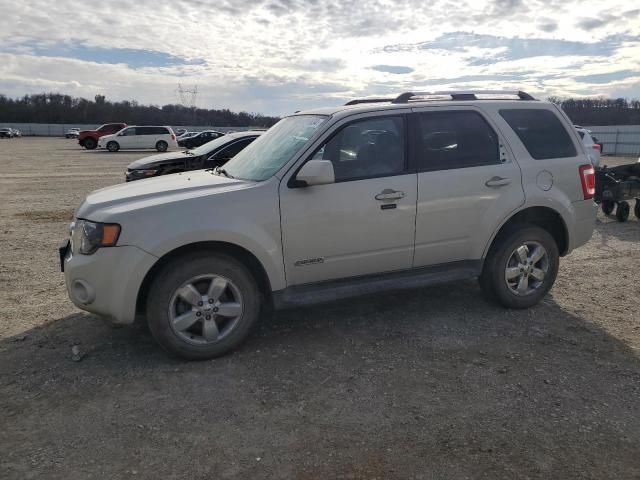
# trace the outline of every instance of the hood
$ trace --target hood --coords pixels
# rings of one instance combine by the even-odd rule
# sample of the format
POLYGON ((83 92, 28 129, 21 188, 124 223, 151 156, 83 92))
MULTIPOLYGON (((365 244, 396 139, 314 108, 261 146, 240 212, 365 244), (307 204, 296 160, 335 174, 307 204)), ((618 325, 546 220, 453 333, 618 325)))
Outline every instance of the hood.
POLYGON ((223 176, 216 175, 206 170, 196 170, 120 184, 94 191, 87 196, 85 200, 75 213, 75 217, 98 221, 107 221, 118 222, 118 215, 131 211, 178 201, 182 199, 192 199, 199 196, 208 196, 232 190, 237 190, 253 184, 253 182, 228 178, 223 176))
POLYGON ((168 152, 144 157, 133 162, 128 165, 129 170, 150 168, 157 165, 172 161, 181 160, 187 158, 196 158, 196 156, 190 155, 184 152, 168 152))
POLYGON ((110 139, 117 137, 117 134, 108 134, 110 135, 105 135, 101 136, 98 140, 100 142, 105 142, 110 139))

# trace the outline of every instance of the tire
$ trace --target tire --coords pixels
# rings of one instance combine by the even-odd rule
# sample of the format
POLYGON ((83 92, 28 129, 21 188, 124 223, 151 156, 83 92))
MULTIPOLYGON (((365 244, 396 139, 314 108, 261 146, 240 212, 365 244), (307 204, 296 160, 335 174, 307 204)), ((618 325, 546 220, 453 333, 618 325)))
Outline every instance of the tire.
POLYGON ((109 141, 106 146, 109 152, 117 152, 120 148, 119 144, 115 141, 109 141))
POLYGON ((494 242, 484 263, 483 270, 479 279, 482 290, 486 297, 508 308, 521 309, 528 308, 536 304, 546 295, 553 285, 557 275, 559 264, 559 256, 558 247, 554 239, 546 230, 533 225, 521 224, 500 235, 494 242), (538 252, 538 247, 542 247, 544 256, 537 260, 532 254, 538 252), (517 251, 523 246, 527 247, 522 252, 526 261, 524 265, 517 251), (508 270, 512 278, 507 280, 508 270), (526 281, 522 281, 522 277, 527 277, 526 281), (533 260, 532 264, 526 263, 533 260), (520 291, 520 286, 525 287, 520 291))
POLYGON ((630 207, 629 203, 625 201, 622 201, 617 204, 616 212, 615 215, 617 220, 620 222, 626 222, 628 219, 630 211, 630 207))
POLYGON ((163 141, 158 141, 155 146, 156 150, 160 152, 164 152, 168 149, 168 145, 167 142, 163 141))
POLYGON ((90 137, 89 137, 85 139, 84 140, 83 145, 85 149, 91 150, 95 149, 97 146, 97 141, 94 139, 90 137))
POLYGON ((601 208, 603 213, 606 215, 610 215, 613 211, 616 203, 610 200, 603 200, 601 204, 601 208))
POLYGON ((636 218, 640 219, 640 199, 636 199, 635 205, 634 208, 634 214, 636 217, 636 218))
POLYGON ((261 297, 256 281, 250 272, 242 263, 227 255, 202 252, 179 257, 164 266, 151 284, 147 301, 147 319, 150 331, 161 347, 171 354, 190 360, 204 360, 224 355, 239 346, 245 339, 256 322, 260 313, 261 297), (217 289, 222 294, 213 294, 211 300, 218 296, 212 303, 207 295, 214 278, 218 284, 217 289), (233 316, 224 316, 217 312, 225 307, 229 313, 238 314, 233 316), (204 326, 209 326, 207 339, 204 326), (176 319, 181 319, 180 326, 176 326, 176 319), (183 297, 179 291, 190 294, 183 297), (190 302, 184 299, 190 296, 190 302))

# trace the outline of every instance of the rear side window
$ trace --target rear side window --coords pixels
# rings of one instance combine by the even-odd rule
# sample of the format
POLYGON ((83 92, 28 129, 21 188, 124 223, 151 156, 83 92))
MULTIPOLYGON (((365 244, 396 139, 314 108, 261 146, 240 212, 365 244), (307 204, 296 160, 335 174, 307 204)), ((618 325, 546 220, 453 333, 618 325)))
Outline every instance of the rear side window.
POLYGON ((575 157, 578 153, 567 131, 559 119, 552 111, 540 109, 502 109, 499 113, 506 121, 522 142, 532 158, 540 160, 555 158, 575 157))
POLYGON ((418 114, 416 156, 419 171, 428 171, 454 169, 496 164, 500 163, 498 139, 497 135, 480 114, 472 111, 446 111, 444 112, 430 112, 418 114))

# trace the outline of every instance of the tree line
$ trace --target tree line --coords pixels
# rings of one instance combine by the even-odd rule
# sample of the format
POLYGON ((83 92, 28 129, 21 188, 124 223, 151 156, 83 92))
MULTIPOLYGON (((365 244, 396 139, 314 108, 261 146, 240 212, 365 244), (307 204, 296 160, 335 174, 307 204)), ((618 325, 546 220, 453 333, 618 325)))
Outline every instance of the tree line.
MULTIPOLYGON (((269 127, 279 120, 278 118, 254 113, 241 112, 237 113, 226 109, 213 109, 193 108, 172 104, 162 106, 142 105, 135 101, 111 102, 102 95, 96 95, 93 100, 55 93, 30 94, 14 99, 0 94, 0 123, 52 123, 75 124, 98 124, 110 122, 124 122, 128 124, 195 125, 227 126, 231 127, 244 126, 269 127)), ((561 106, 573 123, 583 125, 640 125, 640 100, 593 98, 582 99, 550 97, 549 100, 561 106)))
POLYGON ((633 99, 629 100, 622 98, 615 99, 597 98, 592 98, 578 99, 570 98, 550 97, 548 100, 560 106, 574 124, 585 125, 596 125, 600 126, 609 125, 640 125, 640 100, 633 99))
POLYGON ((102 95, 96 95, 93 100, 55 93, 30 94, 14 99, 0 94, 0 123, 52 123, 75 124, 99 124, 113 122, 122 122, 134 125, 202 125, 235 127, 242 126, 269 127, 278 121, 278 118, 254 113, 240 112, 236 113, 226 109, 212 109, 192 108, 171 104, 162 106, 142 105, 135 101, 109 101, 102 95))

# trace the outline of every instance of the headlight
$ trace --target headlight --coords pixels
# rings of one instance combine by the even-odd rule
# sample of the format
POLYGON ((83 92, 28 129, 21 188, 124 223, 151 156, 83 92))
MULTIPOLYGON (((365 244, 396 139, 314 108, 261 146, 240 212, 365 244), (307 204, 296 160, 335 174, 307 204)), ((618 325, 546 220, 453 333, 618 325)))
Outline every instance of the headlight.
POLYGON ((151 169, 147 170, 132 170, 131 173, 137 176, 142 176, 144 177, 151 176, 155 175, 158 171, 157 169, 151 169))
POLYGON ((102 247, 110 247, 116 245, 120 232, 120 226, 117 224, 110 224, 93 222, 85 220, 78 220, 71 224, 71 237, 72 251, 89 256, 102 247))

